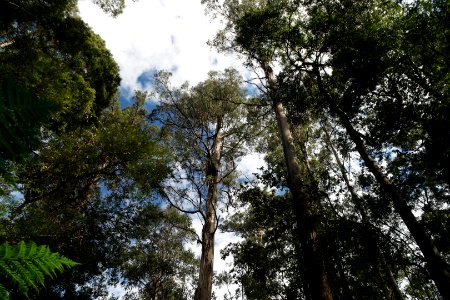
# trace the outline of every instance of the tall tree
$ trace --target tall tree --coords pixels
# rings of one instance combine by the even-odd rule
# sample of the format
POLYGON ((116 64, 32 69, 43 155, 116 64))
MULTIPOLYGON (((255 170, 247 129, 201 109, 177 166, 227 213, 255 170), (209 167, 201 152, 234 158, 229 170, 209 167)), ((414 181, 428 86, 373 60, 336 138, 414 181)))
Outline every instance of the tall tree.
POLYGON ((448 201, 441 191, 449 188, 446 182, 446 171, 440 167, 447 157, 448 123, 440 117, 448 108, 446 96, 448 72, 445 56, 447 29, 436 30, 441 38, 434 34, 424 44, 420 33, 440 26, 448 16, 448 4, 444 1, 421 1, 405 4, 392 1, 373 1, 362 2, 340 1, 259 1, 225 2, 221 5, 214 1, 204 1, 210 10, 223 15, 227 21, 225 30, 219 33, 214 43, 222 50, 233 49, 249 58, 249 64, 260 66, 269 82, 267 86, 279 96, 280 89, 273 89, 286 81, 296 84, 297 96, 292 98, 300 109, 332 114, 338 119, 347 132, 362 160, 373 175, 414 238, 424 257, 429 274, 436 284, 442 296, 448 298, 449 276, 448 265, 427 230, 413 214, 411 206, 416 204, 415 199, 424 186, 433 191, 432 203, 440 210, 439 201, 448 201), (386 170, 377 163, 377 159, 390 161, 389 156, 394 150, 401 154, 386 170), (439 59, 431 61, 417 52, 413 41, 418 41, 426 53, 435 53, 439 59), (282 67, 282 72, 275 78, 269 63, 276 60, 282 67), (428 155, 440 148, 439 160, 433 162, 428 155), (437 177, 428 173, 431 168, 437 171, 437 177), (348 19, 353 19, 354 26, 348 26, 348 19), (430 107, 436 107, 434 114, 430 114, 430 107), (317 104, 307 103, 306 99, 310 99, 317 104), (395 174, 392 180, 386 173, 395 174))
MULTIPOLYGON (((382 84, 383 79, 392 84, 402 91, 402 87, 396 84, 401 82, 398 73, 392 78, 391 68, 397 58, 394 51, 401 53, 395 46, 399 33, 393 29, 391 24, 397 21, 398 6, 391 7, 387 4, 388 13, 376 16, 373 6, 365 7, 357 7, 362 15, 367 15, 370 10, 372 23, 368 23, 364 18, 360 21, 362 26, 355 30, 361 38, 355 38, 351 41, 354 51, 346 54, 342 51, 346 48, 341 44, 334 44, 331 40, 328 45, 333 56, 330 66, 336 73, 330 76, 319 65, 315 65, 318 89, 327 102, 331 112, 337 116, 349 135, 366 166, 374 176, 384 191, 392 201, 395 210, 400 216, 413 236, 423 255, 430 273, 442 296, 446 298, 450 297, 450 276, 448 264, 442 257, 429 234, 416 218, 408 204, 408 200, 382 170, 367 148, 360 133, 354 126, 349 116, 355 116, 358 109, 363 108, 364 99, 368 92, 377 89, 376 84, 382 84), (338 80, 341 88, 337 94, 328 90, 332 87, 324 87, 332 82, 334 78, 338 80), (359 58, 360 63, 357 68, 348 56, 359 58), (367 77, 362 77, 358 75, 371 69, 371 75, 367 77), (391 34, 391 39, 380 39, 379 35, 391 34), (366 53, 368 44, 372 44, 371 50, 366 53), (366 36, 361 36, 363 31, 366 36)), ((397 93, 397 99, 401 101, 408 101, 397 93)), ((386 91, 387 95, 397 88, 389 87, 391 91, 386 91)), ((421 97, 420 91, 415 92, 415 97, 421 97)), ((347 36, 345 32, 340 32, 340 37, 347 36)), ((346 28, 337 26, 338 30, 346 28)), ((394 70, 401 74, 402 70, 394 70)), ((337 92, 335 84, 332 88, 337 92)))
POLYGON ((211 299, 212 289, 214 250, 214 239, 220 216, 219 199, 226 199, 226 193, 232 183, 236 165, 235 161, 244 153, 245 142, 250 132, 250 126, 245 123, 246 115, 242 104, 245 100, 241 84, 241 79, 236 70, 228 69, 223 72, 210 72, 207 80, 191 88, 186 84, 179 89, 172 89, 169 84, 169 74, 162 72, 156 78, 156 89, 161 99, 161 103, 153 115, 163 124, 162 131, 168 135, 168 146, 171 150, 177 162, 177 170, 171 183, 166 192, 168 200, 182 212, 199 215, 203 223, 201 237, 199 237, 202 247, 198 285, 195 295, 195 299, 211 299))
MULTIPOLYGON (((311 2, 304 9, 310 16, 297 24, 297 19, 291 18, 293 24, 288 25, 291 31, 285 34, 288 45, 284 61, 288 61, 287 68, 294 71, 300 79, 312 76, 316 81, 316 88, 310 93, 318 92, 333 115, 337 117, 349 135, 366 166, 374 176, 384 191, 392 201, 393 206, 413 236, 423 255, 429 272, 443 297, 449 297, 449 268, 429 234, 413 214, 405 194, 407 184, 396 186, 383 171, 370 152, 374 150, 383 158, 382 152, 393 151, 387 143, 392 143, 403 151, 418 142, 417 127, 424 125, 423 121, 409 112, 415 106, 419 109, 424 102, 422 97, 430 97, 439 104, 442 98, 436 97, 425 88, 419 88, 414 82, 416 78, 408 79, 408 69, 402 63, 407 48, 399 48, 406 37, 402 30, 402 6, 392 2, 373 1, 365 3, 352 3, 344 1, 338 3, 332 2, 311 2), (395 119, 381 117, 385 122, 381 134, 373 135, 374 123, 370 112, 376 111, 380 106, 387 107, 388 103, 399 108, 400 116, 407 122, 397 123, 395 119), (352 17, 357 26, 349 27, 342 21, 352 17), (303 29, 299 39, 295 37, 297 27, 303 29), (414 106, 410 101, 411 97, 419 99, 414 106), (398 133, 402 131, 410 134, 401 137, 398 133), (369 135, 363 135, 361 131, 366 131, 369 135), (370 151, 366 144, 373 146, 370 151), (382 136, 382 142, 376 140, 382 136)), ((442 8, 436 4, 436 14, 442 8)))
POLYGON ((303 260, 306 271, 304 278, 307 297, 313 299, 333 299, 323 261, 317 234, 316 213, 313 207, 314 199, 305 191, 304 180, 301 173, 301 166, 303 162, 298 160, 288 119, 287 113, 278 89, 278 80, 273 70, 273 63, 277 61, 277 53, 284 50, 281 48, 282 38, 289 24, 281 13, 295 5, 287 1, 226 1, 222 4, 212 1, 202 1, 210 12, 222 14, 226 20, 225 29, 218 33, 213 44, 220 50, 231 50, 245 56, 248 65, 258 67, 263 73, 267 96, 272 105, 279 132, 280 141, 283 147, 285 162, 287 169, 288 186, 293 197, 293 208, 297 222, 298 234, 303 249, 303 260))

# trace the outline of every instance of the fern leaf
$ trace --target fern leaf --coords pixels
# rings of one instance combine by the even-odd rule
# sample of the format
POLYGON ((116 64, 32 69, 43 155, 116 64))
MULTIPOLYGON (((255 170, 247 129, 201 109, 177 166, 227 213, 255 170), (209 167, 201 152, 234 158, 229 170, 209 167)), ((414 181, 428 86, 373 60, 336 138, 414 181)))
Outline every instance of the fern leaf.
POLYGON ((42 260, 38 259, 37 259, 33 261, 34 265, 45 275, 51 277, 49 278, 53 278, 53 275, 51 271, 50 270, 48 265, 42 262, 42 260))
POLYGON ((27 247, 24 241, 22 241, 17 245, 18 250, 15 256, 17 258, 25 257, 26 255, 26 247, 27 247))
POLYGON ((48 246, 44 245, 38 246, 34 243, 26 243, 22 241, 13 247, 7 243, 0 245, 0 276, 9 280, 15 285, 22 294, 27 295, 30 289, 38 290, 39 286, 44 286, 44 282, 45 276, 56 277, 56 270, 63 272, 65 268, 70 268, 78 264, 56 252, 51 252, 48 246))
POLYGON ((39 267, 34 264, 34 261, 30 260, 26 260, 22 262, 26 265, 26 269, 28 269, 33 276, 33 282, 37 285, 44 285, 44 278, 45 280, 44 274, 40 269, 39 267))
POLYGON ((37 287, 33 280, 33 274, 28 270, 24 267, 23 263, 17 260, 11 260, 10 263, 11 267, 15 270, 17 275, 20 279, 19 281, 16 281, 18 284, 19 291, 26 295, 28 294, 28 291, 30 287, 36 289, 37 291, 37 287))
POLYGON ((28 256, 35 256, 37 252, 38 247, 37 246, 35 243, 30 243, 29 246, 28 252, 28 256))
POLYGON ((12 268, 11 268, 10 264, 8 264, 2 261, 0 261, 0 273, 2 276, 7 278, 11 281, 15 283, 19 288, 19 290, 23 292, 23 287, 27 285, 26 284, 22 277, 12 268))
POLYGON ((3 261, 8 259, 14 254, 12 250, 12 249, 7 242, 1 247, 0 248, 0 261, 3 261))
POLYGON ((9 298, 9 294, 5 287, 1 284, 0 285, 0 300, 7 300, 11 299, 9 298))

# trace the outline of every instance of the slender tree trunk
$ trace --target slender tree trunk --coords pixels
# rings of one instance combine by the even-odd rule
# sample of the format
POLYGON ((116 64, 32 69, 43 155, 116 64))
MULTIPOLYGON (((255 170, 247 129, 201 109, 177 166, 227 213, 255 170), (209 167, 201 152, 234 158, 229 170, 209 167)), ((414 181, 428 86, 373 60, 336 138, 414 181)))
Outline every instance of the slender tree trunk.
POLYGON ((348 134, 355 145, 357 150, 369 171, 373 174, 377 181, 392 201, 395 210, 400 216, 415 240, 421 251, 426 262, 426 266, 441 295, 445 299, 450 299, 450 276, 449 265, 442 257, 439 251, 434 244, 431 238, 413 214, 405 199, 401 195, 396 188, 385 175, 374 160, 368 153, 366 148, 359 134, 353 126, 347 116, 334 102, 329 94, 325 90, 322 85, 320 74, 317 74, 318 84, 320 92, 324 95, 329 105, 332 112, 337 115, 348 134))
POLYGON ((386 261, 385 257, 383 253, 379 247, 376 247, 377 254, 384 269, 386 274, 386 279, 390 287, 394 297, 394 299, 399 300, 404 300, 403 294, 402 293, 393 274, 391 269, 386 261))
POLYGON ((342 111, 338 110, 340 118, 352 140, 355 144, 358 151, 366 166, 375 177, 382 188, 389 196, 393 203, 394 208, 400 216, 411 233, 425 258, 430 275, 444 299, 450 299, 450 275, 447 264, 434 244, 431 238, 413 214, 410 208, 395 187, 390 181, 382 172, 374 160, 370 156, 365 148, 359 135, 353 127, 347 117, 342 111))
MULTIPOLYGON (((327 125, 325 125, 321 128, 323 128, 325 134, 326 142, 328 146, 332 152, 345 183, 349 192, 350 192, 352 200, 361 216, 363 224, 371 231, 372 227, 363 205, 362 201, 355 191, 348 178, 346 169, 341 161, 337 152, 333 146, 331 142, 331 138, 327 130, 327 125)), ((405 300, 399 288, 391 269, 387 263, 385 259, 384 255, 379 246, 375 243, 374 245, 378 260, 379 260, 385 271, 386 275, 381 277, 386 279, 388 285, 392 291, 395 299, 398 300, 405 300)), ((382 276, 382 271, 377 262, 377 272, 382 276)), ((373 235, 375 236, 375 232, 373 235)))
MULTIPOLYGON (((280 135, 280 139, 283 147, 284 157, 288 172, 288 184, 293 200, 298 232, 300 239, 303 252, 303 261, 305 268, 305 274, 304 279, 306 295, 309 299, 318 300, 329 300, 333 299, 332 295, 320 250, 316 225, 316 218, 312 215, 310 204, 303 188, 299 163, 295 152, 292 135, 289 126, 285 110, 282 103, 276 96, 272 96, 273 107, 275 114, 280 135)), ((268 82, 269 87, 275 83, 275 77, 271 68, 266 62, 260 62, 260 66, 264 72, 268 82)))
POLYGON ((212 295, 213 264, 214 258, 214 238, 217 226, 217 218, 216 214, 218 195, 217 187, 220 164, 222 143, 222 135, 221 130, 222 124, 222 120, 219 118, 217 123, 215 136, 209 164, 206 172, 206 176, 208 183, 208 191, 206 199, 206 203, 205 222, 202 229, 202 251, 200 265, 199 280, 196 292, 194 296, 195 300, 210 300, 212 295))

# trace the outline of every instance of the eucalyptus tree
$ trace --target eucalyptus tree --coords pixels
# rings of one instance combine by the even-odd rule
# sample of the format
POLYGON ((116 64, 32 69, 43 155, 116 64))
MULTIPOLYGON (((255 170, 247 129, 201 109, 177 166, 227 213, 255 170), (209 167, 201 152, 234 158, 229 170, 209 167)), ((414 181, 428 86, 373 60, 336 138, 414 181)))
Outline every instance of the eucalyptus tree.
MULTIPOLYGON (((415 196, 407 192, 411 187, 409 182, 398 177, 389 178, 387 172, 397 173, 395 165, 401 162, 401 158, 389 164, 387 170, 382 169, 374 156, 385 157, 384 153, 392 151, 392 145, 401 151, 415 151, 413 145, 422 139, 427 140, 425 122, 432 123, 407 113, 412 109, 422 111, 424 103, 442 101, 415 84, 413 79, 408 78, 407 69, 402 63, 406 49, 401 46, 401 42, 408 38, 402 32, 402 6, 390 2, 382 3, 373 0, 373 3, 359 4, 343 3, 343 6, 317 4, 312 7, 313 14, 309 23, 311 35, 316 34, 317 43, 311 70, 302 65, 303 61, 299 56, 299 49, 306 44, 292 42, 292 55, 289 59, 292 66, 299 72, 312 72, 316 79, 319 96, 324 100, 331 113, 339 119, 368 169, 391 200, 393 206, 414 238, 423 256, 430 275, 443 297, 448 298, 450 282, 449 266, 434 243, 430 235, 414 214, 410 206, 415 196), (389 103, 396 108, 397 117, 405 121, 397 122, 389 118, 378 118, 380 107, 386 107, 389 103), (350 29, 339 22, 347 17, 353 16, 356 26, 350 29), (377 135, 375 118, 385 122, 382 131, 377 135), (331 58, 329 62, 320 61, 327 53, 331 58), (425 129, 417 131, 417 125, 425 129), (333 73, 327 72, 326 67, 331 69, 333 73), (371 113, 377 116, 373 119, 371 113)), ((408 165, 402 164, 401 169, 408 165)))
POLYGON ((195 295, 195 299, 211 299, 213 271, 214 249, 214 238, 220 218, 220 200, 226 200, 235 179, 236 160, 245 153, 246 140, 254 133, 252 126, 246 123, 246 113, 245 108, 242 104, 246 102, 242 87, 242 80, 237 71, 232 69, 228 69, 223 72, 210 72, 207 80, 193 87, 184 84, 181 88, 175 89, 171 88, 169 82, 170 74, 162 72, 157 75, 155 88, 161 99, 161 103, 153 114, 156 120, 162 122, 162 132, 166 136, 167 146, 171 151, 176 163, 174 167, 176 171, 166 190, 167 199, 182 212, 189 214, 197 214, 203 223, 201 236, 197 239, 202 246, 198 285, 195 295))
MULTIPOLYGON (((307 170, 301 170, 309 193, 316 193, 317 209, 327 222, 317 228, 324 253, 324 261, 335 299, 391 299, 392 290, 398 292, 397 280, 403 280, 403 269, 399 267, 402 261, 409 261, 406 256, 400 256, 402 248, 391 244, 393 240, 391 233, 376 228, 379 223, 367 224, 368 215, 363 222, 357 212, 351 211, 355 206, 347 196, 339 171, 335 171, 336 166, 327 149, 322 146, 323 138, 322 128, 311 125, 307 128, 291 123, 297 148, 302 149, 299 159, 306 160, 307 170), (375 249, 381 250, 385 263, 381 263, 380 253, 375 249), (297 143, 298 135, 304 135, 300 139, 303 145, 297 143)), ((294 227, 286 228, 283 222, 266 223, 267 218, 278 217, 282 220, 292 220, 292 208, 281 211, 277 209, 282 201, 287 208, 292 204, 289 192, 283 197, 274 197, 278 201, 272 201, 270 197, 260 196, 259 202, 255 204, 258 193, 244 193, 240 199, 252 203, 251 208, 233 218, 234 223, 226 229, 233 231, 245 239, 243 243, 236 243, 228 247, 227 255, 232 255, 234 259, 233 273, 238 280, 244 279, 243 283, 246 296, 250 299, 258 299, 258 295, 270 295, 270 299, 275 297, 299 299, 304 295, 300 279, 304 276, 301 262, 296 264, 293 253, 294 248, 298 243, 295 239, 294 227), (262 236, 261 243, 255 244, 254 239, 246 230, 259 232, 262 236), (259 279, 252 277, 254 273, 266 274, 259 279), (266 267, 264 272, 257 269, 266 267), (255 215, 263 217, 246 217, 255 215), (276 252, 282 248, 282 253, 276 252), (276 267, 272 268, 272 261, 276 267), (253 250, 254 257, 250 256, 253 250)), ((275 133, 271 138, 265 137, 268 144, 264 150, 267 167, 259 177, 268 187, 286 190, 287 184, 282 149, 276 142, 277 137, 275 133)), ((360 205, 366 206, 365 199, 359 199, 360 205)))
POLYGON ((225 28, 218 33, 212 44, 222 51, 234 51, 245 57, 248 66, 258 68, 263 73, 263 83, 267 97, 273 108, 279 132, 280 142, 283 147, 284 158, 287 169, 288 186, 293 198, 293 208, 297 222, 298 234, 302 248, 305 270, 304 282, 307 298, 318 299, 333 299, 325 270, 317 233, 316 215, 317 211, 313 208, 314 198, 305 191, 304 181, 302 177, 301 166, 304 162, 298 160, 289 123, 288 116, 278 89, 279 81, 273 69, 279 61, 279 55, 283 50, 283 37, 290 25, 284 17, 283 12, 291 10, 297 11, 297 4, 290 1, 226 1, 222 3, 205 0, 201 2, 206 5, 208 11, 213 15, 220 15, 225 18, 225 28))
MULTIPOLYGON (((344 127, 365 165, 373 175, 414 238, 422 253, 428 270, 443 297, 449 297, 449 268, 426 229, 413 214, 410 206, 423 185, 433 192, 433 201, 440 210, 446 201, 446 168, 442 168, 442 163, 448 160, 447 137, 448 129, 447 122, 440 117, 448 110, 447 90, 448 70, 445 56, 447 29, 437 30, 438 34, 425 35, 419 34, 441 26, 448 17, 448 2, 420 1, 404 4, 392 1, 369 1, 363 2, 333 1, 225 1, 222 5, 215 1, 204 1, 208 9, 225 17, 226 22, 225 29, 218 34, 214 42, 219 49, 236 51, 248 58, 249 64, 260 66, 268 82, 268 90, 277 91, 274 87, 287 80, 304 92, 293 99, 302 110, 311 109, 311 103, 315 101, 320 113, 331 114, 344 127), (389 156, 393 151, 401 155, 384 170, 377 164, 377 159, 390 161, 389 156), (437 53, 438 61, 431 61, 416 48, 413 41, 420 41, 420 47, 428 53, 437 53), (284 71, 275 78, 269 62, 277 61, 284 71), (431 159, 428 154, 440 149, 438 141, 443 141, 438 161, 431 159), (438 171, 437 176, 429 174, 431 167, 438 171), (387 176, 387 171, 396 174, 392 179, 387 176), (348 26, 348 19, 353 20, 354 26, 348 26), (430 114, 430 107, 436 107, 434 114, 430 114), (423 36, 428 36, 427 43, 423 43, 423 36)), ((289 147, 285 147, 285 153, 289 154, 289 147)), ((317 276, 315 282, 321 282, 317 276)), ((288 135, 283 140, 290 140, 288 135)))
MULTIPOLYGON (((433 69, 426 60, 406 57, 414 47, 410 42, 411 23, 421 21, 426 24, 438 24, 435 20, 445 18, 440 12, 448 6, 442 3, 422 2, 412 3, 412 8, 392 2, 373 1, 362 3, 340 2, 311 2, 301 9, 307 13, 308 18, 286 17, 291 34, 285 33, 286 50, 283 59, 286 63, 286 72, 298 77, 299 85, 305 82, 306 77, 316 81, 315 89, 310 90, 331 114, 337 118, 346 131, 367 168, 371 172, 414 238, 422 253, 429 273, 443 297, 449 298, 450 277, 448 264, 443 258, 427 230, 414 215, 411 206, 421 184, 414 183, 414 176, 430 187, 427 177, 417 175, 418 169, 414 170, 414 160, 423 160, 432 147, 432 141, 441 140, 447 131, 447 125, 443 123, 439 134, 434 130, 441 112, 447 110, 444 98, 445 88, 436 93, 436 87, 442 86, 443 78, 442 73, 448 73, 445 63, 440 64, 440 72, 417 73, 419 69, 433 69), (390 161, 389 154, 398 149, 400 154, 385 170, 378 164, 377 159, 390 161), (427 114, 431 103, 443 110, 434 116, 427 114), (355 27, 349 27, 344 20, 352 17, 355 27), (416 19, 409 16, 417 11, 422 11, 416 19), (426 145, 422 150, 416 149, 419 143, 426 145), (386 173, 396 174, 391 180, 386 173), (428 78, 426 84, 418 78, 428 78), (406 18, 410 23, 404 27, 406 18)), ((431 184, 433 190, 445 190, 445 171, 441 170, 441 183, 431 184)), ((439 53, 445 46, 437 41, 435 50, 439 53)), ((445 162, 446 154, 440 156, 445 162)))

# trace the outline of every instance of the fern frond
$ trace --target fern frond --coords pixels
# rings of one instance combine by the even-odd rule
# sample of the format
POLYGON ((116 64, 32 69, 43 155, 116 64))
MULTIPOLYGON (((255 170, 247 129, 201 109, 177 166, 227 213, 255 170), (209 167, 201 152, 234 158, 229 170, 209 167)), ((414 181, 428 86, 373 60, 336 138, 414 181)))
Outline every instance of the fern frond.
POLYGON ((12 248, 10 247, 9 247, 8 243, 6 243, 2 246, 4 247, 0 247, 0 262, 9 259, 13 254, 12 248))
MULTIPOLYGON (((51 277, 56 276, 56 271, 63 272, 65 268, 69 268, 74 267, 77 263, 63 256, 56 252, 52 252, 47 245, 37 246, 34 242, 28 243, 21 241, 18 245, 12 246, 7 243, 0 245, 0 275, 1 279, 7 279, 17 286, 20 293, 27 295, 29 289, 39 290, 39 286, 44 286, 45 275, 51 277)), ((1 290, 2 286, 0 288, 0 300, 3 294, 1 290)))
POLYGON ((18 260, 11 260, 10 263, 12 267, 12 269, 16 269, 17 275, 20 279, 20 281, 16 281, 18 284, 19 292, 20 290, 23 294, 27 295, 29 288, 32 288, 36 290, 38 289, 36 284, 34 282, 33 277, 36 275, 31 272, 31 270, 27 270, 24 266, 24 263, 18 260))
POLYGON ((26 255, 26 249, 27 245, 23 241, 18 244, 18 249, 17 254, 16 254, 18 258, 21 257, 25 257, 26 255))
POLYGON ((51 277, 49 278, 53 278, 53 275, 48 265, 44 263, 40 260, 36 260, 35 262, 34 260, 34 265, 45 275, 51 277))
POLYGON ((9 294, 5 287, 1 284, 0 285, 0 300, 9 299, 9 294))

